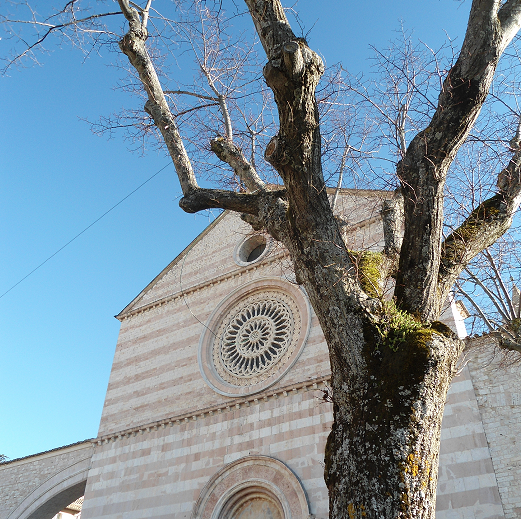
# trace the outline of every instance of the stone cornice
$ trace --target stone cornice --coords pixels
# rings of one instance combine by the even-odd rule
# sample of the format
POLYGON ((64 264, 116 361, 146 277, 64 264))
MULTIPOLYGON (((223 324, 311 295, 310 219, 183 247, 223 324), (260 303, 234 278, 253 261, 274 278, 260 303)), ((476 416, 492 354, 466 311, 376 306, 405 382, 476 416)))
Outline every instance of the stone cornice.
POLYGON ((79 450, 90 448, 91 444, 97 439, 88 439, 72 444, 59 447, 46 451, 29 455, 24 457, 7 460, 1 463, 0 464, 0 469, 7 465, 11 466, 28 462, 34 462, 36 457, 40 460, 79 450))
POLYGON ((214 286, 234 278, 238 278, 257 270, 261 269, 273 263, 289 257, 289 254, 285 251, 267 257, 262 263, 253 264, 249 266, 237 268, 225 274, 207 280, 201 283, 192 286, 186 289, 180 290, 168 296, 158 299, 147 304, 124 313, 123 312, 114 317, 122 322, 125 320, 137 315, 193 294, 205 288, 214 286))
POLYGON ((192 410, 163 419, 104 435, 100 436, 90 441, 100 446, 107 443, 135 436, 139 434, 145 434, 162 428, 178 426, 187 423, 191 423, 206 418, 215 414, 223 414, 227 412, 247 407, 271 400, 305 391, 310 391, 317 390, 324 391, 328 386, 327 382, 331 379, 329 374, 317 378, 275 389, 265 391, 258 394, 246 396, 243 398, 237 398, 209 407, 202 409, 192 410))

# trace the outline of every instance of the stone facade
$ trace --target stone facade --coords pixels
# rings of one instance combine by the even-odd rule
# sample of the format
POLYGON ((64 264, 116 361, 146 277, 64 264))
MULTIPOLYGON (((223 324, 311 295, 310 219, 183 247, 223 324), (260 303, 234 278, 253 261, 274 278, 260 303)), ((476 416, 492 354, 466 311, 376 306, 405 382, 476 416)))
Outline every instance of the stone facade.
POLYGON ((470 370, 466 366, 453 381, 447 397, 442 426, 436 514, 437 519, 484 518, 504 518, 504 514, 492 461, 472 382, 470 370))
MULTIPOLYGON (((285 250, 270 240, 254 234, 236 215, 224 213, 171 263, 118 315, 121 327, 97 439, 92 440, 82 519, 203 518, 293 517, 324 519, 328 516, 327 492, 323 479, 323 455, 332 419, 332 408, 326 397, 330 372, 327 349, 321 329, 303 291, 296 285, 285 250), (257 260, 248 258, 259 245, 257 260)), ((486 519, 519 517, 521 457, 518 444, 520 384, 512 369, 501 376, 482 368, 479 359, 463 368, 450 389, 443 422, 437 514, 438 519, 486 519)), ((388 193, 346 191, 339 202, 340 216, 349 248, 375 250, 382 248, 382 232, 379 217, 380 200, 388 193)), ((0 519, 18 519, 16 503, 45 477, 41 475, 24 490, 21 484, 16 497, 0 488, 0 519)), ((17 478, 15 464, 0 465, 0 477, 17 478)), ((447 310, 447 321, 461 332, 461 322, 447 310)), ((39 472, 30 460, 25 464, 28 474, 39 472)))
POLYGON ((93 453, 93 442, 87 441, 36 455, 0 464, 0 519, 49 519, 57 512, 83 495, 93 453))

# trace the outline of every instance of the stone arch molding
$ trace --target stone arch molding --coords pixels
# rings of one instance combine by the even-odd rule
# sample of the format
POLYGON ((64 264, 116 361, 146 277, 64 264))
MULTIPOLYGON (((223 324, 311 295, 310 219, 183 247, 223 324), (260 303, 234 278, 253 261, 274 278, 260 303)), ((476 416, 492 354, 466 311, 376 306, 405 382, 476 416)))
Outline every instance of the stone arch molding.
POLYGON ((267 501, 275 503, 280 512, 281 519, 309 519, 311 516, 306 492, 297 476, 282 462, 272 457, 259 455, 241 458, 227 465, 213 476, 201 492, 199 498, 194 506, 191 519, 230 519, 234 518, 233 511, 239 503, 244 503, 249 499, 263 498, 267 501))
POLYGON ((239 397, 254 394, 266 389, 281 379, 295 363, 303 350, 311 328, 311 309, 309 301, 303 289, 296 285, 275 277, 258 279, 245 284, 233 291, 219 303, 208 319, 200 339, 198 351, 198 361, 201 374, 206 383, 219 394, 231 397, 239 397), (233 362, 238 356, 243 355, 243 359, 257 359, 257 365, 246 369, 241 366, 226 365, 227 357, 233 362), (245 351, 234 351, 237 343, 245 351), (264 351, 265 358, 261 359, 264 351), (256 335, 256 339, 250 339, 256 335))
POLYGON ((14 508, 5 519, 46 519, 55 515, 69 504, 84 495, 89 470, 91 463, 91 452, 89 456, 74 463, 49 478, 24 498, 15 509, 14 508))

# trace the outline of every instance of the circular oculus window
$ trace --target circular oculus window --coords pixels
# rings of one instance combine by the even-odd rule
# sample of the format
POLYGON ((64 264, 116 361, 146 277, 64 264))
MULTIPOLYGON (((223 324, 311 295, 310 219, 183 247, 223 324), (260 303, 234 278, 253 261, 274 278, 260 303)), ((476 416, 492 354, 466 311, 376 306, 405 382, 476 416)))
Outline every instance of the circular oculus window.
POLYGON ((233 257, 237 265, 244 266, 260 261, 267 255, 271 247, 271 239, 267 238, 264 234, 255 234, 245 238, 238 243, 234 250, 233 257))
POLYGON ((298 336, 300 329, 300 318, 294 301, 283 293, 276 291, 266 291, 251 296, 235 304, 224 318, 213 346, 213 360, 215 368, 223 380, 237 386, 252 385, 269 377, 271 371, 278 363, 283 362, 291 355, 295 346, 294 337, 298 336))
POLYGON ((218 393, 228 396, 239 396, 260 391, 273 384, 283 376, 299 356, 309 332, 310 322, 310 308, 306 297, 298 287, 277 279, 256 281, 243 286, 225 299, 213 313, 201 338, 199 350, 199 362, 202 375, 206 382, 218 393))

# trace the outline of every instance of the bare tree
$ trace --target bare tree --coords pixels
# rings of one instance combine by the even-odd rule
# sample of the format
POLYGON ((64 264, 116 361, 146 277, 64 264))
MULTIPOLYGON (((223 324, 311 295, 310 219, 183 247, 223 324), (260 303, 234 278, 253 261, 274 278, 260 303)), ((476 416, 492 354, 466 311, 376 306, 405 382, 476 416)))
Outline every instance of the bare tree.
MULTIPOLYGON (((521 1, 473 0, 465 38, 448 69, 438 65, 428 77, 410 67, 416 52, 409 47, 403 60, 393 61, 380 53, 381 63, 390 68, 385 107, 379 109, 386 126, 357 128, 355 117, 338 132, 328 129, 327 121, 334 119, 328 89, 316 91, 325 68, 320 57, 292 29, 280 0, 244 0, 267 59, 262 74, 275 99, 279 128, 264 147, 264 158, 278 176, 280 186, 270 187, 259 172, 258 152, 269 125, 237 109, 246 129, 251 128, 249 157, 244 142, 235 144, 236 133, 229 117, 232 97, 214 70, 213 49, 204 46, 198 57, 205 90, 163 88, 160 63, 153 53, 165 34, 150 28, 159 19, 178 32, 174 16, 159 16, 150 0, 138 5, 128 0, 117 0, 126 24, 125 33, 119 38, 119 48, 126 57, 146 99, 144 109, 164 143, 175 166, 183 194, 180 205, 188 213, 215 207, 239 212, 254 229, 264 229, 289 250, 298 282, 304 285, 322 327, 330 351, 334 424, 326 446, 325 472, 332 518, 434 518, 440 431, 445 397, 464 344, 446 327, 437 322, 442 306, 467 265, 508 230, 521 200, 521 149, 516 141, 510 148, 508 163, 500 170, 497 190, 478 205, 444 238, 444 195, 450 168, 460 148, 468 139, 489 92, 499 60, 521 26, 521 1), (377 148, 360 146, 376 128, 395 148, 396 197, 384 202, 382 213, 386 243, 373 287, 392 275, 395 279, 393 302, 382 301, 362 282, 352 254, 347 249, 327 196, 323 168, 324 152, 337 153, 338 170, 330 178, 341 178, 347 165, 375 152, 377 148), (201 188, 180 130, 183 120, 175 110, 180 95, 210 103, 219 128, 211 141, 211 150, 238 181, 237 189, 201 188), (412 95, 421 83, 430 85, 422 101, 412 95), (326 131, 321 135, 321 110, 326 131), (394 81, 391 67, 400 70, 394 81), (429 94, 436 83, 436 97, 429 94)), ((100 29, 100 20, 115 17, 117 13, 82 13, 79 0, 72 0, 58 13, 42 21, 34 17, 30 22, 38 31, 37 38, 8 62, 8 66, 34 52, 53 32, 81 39, 88 35, 95 47, 116 38, 117 28, 100 29)), ((371 104, 371 97, 358 85, 351 90, 371 104)), ((4 19, 16 38, 17 20, 4 19)), ((202 42, 214 42, 214 34, 204 33, 202 42)), ((391 154, 384 159, 393 164, 391 154)))
POLYGON ((455 287, 456 292, 467 302, 469 315, 472 319, 471 328, 472 333, 487 333, 496 339, 508 359, 519 360, 519 352, 521 352, 521 320, 520 275, 521 259, 519 255, 519 241, 514 239, 501 239, 478 255, 473 260, 464 270, 455 287), (515 356, 509 355, 513 351, 515 356))

